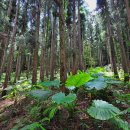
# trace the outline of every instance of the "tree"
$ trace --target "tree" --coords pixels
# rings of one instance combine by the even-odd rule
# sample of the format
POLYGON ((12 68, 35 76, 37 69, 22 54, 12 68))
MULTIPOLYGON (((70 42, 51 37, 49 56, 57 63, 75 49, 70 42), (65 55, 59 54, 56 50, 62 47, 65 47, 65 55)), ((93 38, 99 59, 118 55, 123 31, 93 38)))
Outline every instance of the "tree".
POLYGON ((34 37, 35 35, 35 43, 33 51, 33 69, 32 78, 32 82, 34 85, 37 81, 37 73, 38 59, 38 55, 39 41, 39 36, 40 22, 40 9, 41 3, 40 5, 41 1, 40 0, 36 1, 36 6, 35 4, 36 8, 36 22, 35 20, 36 24, 36 29, 34 37))
POLYGON ((130 28, 130 1, 128 0, 124 0, 125 2, 127 12, 127 16, 129 25, 130 28))
MULTIPOLYGON (((65 34, 65 23, 64 8, 64 4, 63 0, 54 0, 58 6, 59 8, 59 26, 60 40, 60 79, 63 84, 65 83, 67 77, 66 66, 66 62, 65 47, 65 36, 64 38, 65 34)), ((62 91, 66 91, 65 90, 64 84, 62 87, 62 91)))
POLYGON ((5 80, 3 85, 3 89, 2 96, 6 95, 5 87, 6 89, 8 84, 8 83, 11 73, 13 61, 13 57, 14 47, 14 43, 16 34, 17 26, 18 16, 20 4, 20 0, 18 0, 17 6, 16 13, 14 21, 13 31, 12 32, 12 36, 10 40, 9 56, 9 58, 7 66, 5 80))
POLYGON ((104 23, 106 26, 107 34, 107 38, 109 39, 107 39, 109 47, 110 61, 111 61, 112 69, 116 78, 118 78, 118 75, 116 63, 116 59, 115 50, 113 38, 112 28, 110 15, 108 7, 108 4, 106 0, 104 1, 97 1, 98 8, 101 8, 103 14, 102 17, 103 20, 106 19, 104 22, 104 23))

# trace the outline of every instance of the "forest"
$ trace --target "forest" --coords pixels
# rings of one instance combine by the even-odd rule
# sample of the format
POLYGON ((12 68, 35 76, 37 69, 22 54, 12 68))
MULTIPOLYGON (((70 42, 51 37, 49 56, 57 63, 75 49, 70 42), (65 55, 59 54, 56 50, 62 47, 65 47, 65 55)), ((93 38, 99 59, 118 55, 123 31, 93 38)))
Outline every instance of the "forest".
POLYGON ((0 130, 130 130, 130 0, 0 0, 0 130))

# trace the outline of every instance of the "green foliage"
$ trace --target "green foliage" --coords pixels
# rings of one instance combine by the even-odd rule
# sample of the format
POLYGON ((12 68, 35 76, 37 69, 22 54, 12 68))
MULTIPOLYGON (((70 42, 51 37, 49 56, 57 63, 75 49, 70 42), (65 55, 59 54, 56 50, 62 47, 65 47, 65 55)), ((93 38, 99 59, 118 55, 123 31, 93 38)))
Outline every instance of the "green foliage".
POLYGON ((130 46, 130 41, 127 40, 126 42, 127 46, 130 46))
POLYGON ((32 86, 29 80, 28 80, 22 79, 24 80, 20 80, 16 83, 15 84, 15 85, 10 86, 5 89, 5 90, 10 91, 16 91, 21 92, 25 92, 31 89, 32 86))
MULTIPOLYGON (((95 57, 91 56, 91 46, 92 45, 88 44, 84 46, 84 57, 86 64, 86 65, 91 66, 95 66, 97 63, 97 61, 95 57)), ((87 34, 90 35, 90 34, 91 33, 87 34)))
POLYGON ((117 117, 112 119, 111 118, 111 122, 119 128, 123 130, 129 130, 130 128, 130 124, 129 126, 128 122, 125 121, 117 117))
POLYGON ((54 118, 55 115, 58 109, 58 106, 56 104, 52 104, 46 109, 45 110, 43 113, 44 115, 48 115, 49 116, 44 118, 43 117, 42 122, 46 121, 50 121, 53 117, 54 118))
POLYGON ((76 94, 74 94, 70 93, 69 95, 65 96, 65 94, 61 92, 59 93, 58 93, 52 96, 52 101, 56 102, 54 103, 65 105, 63 104, 69 103, 67 104, 74 102, 76 99, 76 94))
POLYGON ((17 124, 10 130, 18 130, 23 127, 25 126, 25 123, 26 125, 28 121, 26 120, 28 119, 23 118, 19 118, 16 120, 17 124))
POLYGON ((103 74, 104 71, 105 73, 105 69, 101 67, 92 68, 92 66, 88 71, 89 74, 93 77, 97 77, 103 74))
POLYGON ((53 93, 51 91, 47 91, 43 90, 39 89, 41 90, 32 90, 29 92, 28 93, 29 96, 39 100, 45 100, 50 97, 50 95, 53 93))
POLYGON ((25 36, 23 35, 19 35, 21 36, 16 37, 16 43, 19 45, 25 46, 25 36))
POLYGON ((66 82, 66 86, 70 89, 68 90, 75 90, 75 89, 77 85, 77 88, 81 87, 83 84, 83 86, 86 90, 90 92, 93 98, 97 97, 104 100, 108 100, 108 96, 107 95, 109 91, 109 89, 111 86, 112 85, 120 85, 122 82, 111 77, 108 77, 104 76, 104 72, 105 72, 104 68, 98 67, 96 68, 90 68, 87 72, 87 73, 82 72, 75 75, 69 77, 66 82), (84 78, 85 76, 86 78, 86 79, 84 78))
POLYGON ((28 114, 29 114, 31 118, 37 120, 35 119, 39 119, 40 115, 40 113, 41 107, 37 106, 33 106, 32 108, 32 105, 30 110, 29 108, 28 114))
POLYGON ((60 104, 64 102, 65 94, 61 92, 59 93, 58 93, 52 96, 52 100, 58 104, 60 104))
POLYGON ((122 94, 118 93, 120 94, 115 94, 115 95, 117 99, 117 101, 129 104, 130 106, 130 94, 122 94))
POLYGON ((46 111, 43 112, 44 115, 48 115, 48 117, 43 118, 42 121, 44 122, 45 121, 49 121, 53 118, 54 118, 55 115, 57 111, 63 107, 71 111, 73 108, 74 110, 74 106, 75 106, 73 102, 76 100, 76 94, 74 94, 70 93, 69 95, 65 96, 65 94, 61 92, 59 93, 58 93, 52 96, 52 102, 48 108, 44 110, 46 111))
POLYGON ((85 87, 89 87, 87 88, 91 90, 92 89, 100 90, 103 89, 107 87, 107 83, 105 82, 103 82, 105 81, 100 78, 98 78, 93 80, 92 80, 85 84, 85 87))
POLYGON ((33 123, 22 128, 20 129, 23 130, 34 130, 39 128, 40 130, 44 130, 46 129, 42 127, 42 125, 37 122, 36 122, 34 123, 33 123))
POLYGON ((120 114, 121 111, 117 108, 113 106, 113 105, 101 100, 94 100, 91 107, 89 109, 88 107, 87 113, 88 111, 89 115, 96 119, 103 120, 108 120, 120 114))
POLYGON ((81 73, 74 75, 69 76, 66 81, 66 86, 68 87, 72 86, 79 87, 83 85, 90 80, 90 75, 84 72, 81 72, 81 73))
POLYGON ((106 83, 112 85, 121 85, 123 82, 119 80, 112 78, 107 78, 106 76, 105 81, 106 83))
POLYGON ((70 93, 69 95, 65 96, 64 101, 64 103, 68 103, 69 104, 75 101, 77 97, 76 94, 74 94, 70 93))
POLYGON ((106 88, 110 85, 118 85, 122 84, 122 82, 113 78, 109 78, 102 75, 104 74, 98 73, 96 74, 92 74, 93 79, 85 84, 84 86, 89 89, 91 90, 92 89, 101 90, 106 88))
POLYGON ((18 82, 13 85, 11 85, 4 89, 8 92, 8 93, 7 97, 11 98, 15 96, 15 98, 19 98, 23 95, 24 95, 29 91, 31 90, 32 86, 29 80, 28 80, 22 79, 24 80, 19 80, 18 82))
POLYGON ((38 83, 37 85, 43 87, 48 87, 46 88, 50 87, 54 87, 59 88, 60 84, 60 80, 56 80, 52 81, 47 81, 38 83))
POLYGON ((124 130, 129 130, 130 127, 129 126, 128 122, 124 121, 121 119, 120 119, 119 115, 123 114, 125 112, 122 112, 116 107, 111 104, 110 104, 105 101, 99 100, 94 100, 91 107, 87 109, 87 111, 89 114, 91 116, 96 119, 101 120, 110 120, 112 123, 117 125, 118 127, 119 128, 120 128, 124 130))
POLYGON ((121 96, 120 94, 120 98, 125 100, 129 100, 130 102, 130 94, 122 94, 121 96))

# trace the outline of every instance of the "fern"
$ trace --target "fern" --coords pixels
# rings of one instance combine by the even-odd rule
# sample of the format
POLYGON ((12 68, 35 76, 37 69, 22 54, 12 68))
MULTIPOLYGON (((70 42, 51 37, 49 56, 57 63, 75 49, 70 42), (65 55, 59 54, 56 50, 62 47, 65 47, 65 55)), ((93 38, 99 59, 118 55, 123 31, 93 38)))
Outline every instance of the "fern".
POLYGON ((23 130, 34 130, 38 128, 42 129, 40 130, 44 130, 46 129, 42 127, 41 124, 37 123, 39 122, 34 122, 36 123, 33 123, 22 128, 20 129, 23 130))
POLYGON ((44 115, 48 115, 49 116, 44 118, 43 117, 42 122, 49 121, 49 123, 51 119, 54 118, 55 115, 58 110, 58 108, 57 104, 51 104, 51 106, 50 106, 46 109, 45 109, 43 113, 44 115))

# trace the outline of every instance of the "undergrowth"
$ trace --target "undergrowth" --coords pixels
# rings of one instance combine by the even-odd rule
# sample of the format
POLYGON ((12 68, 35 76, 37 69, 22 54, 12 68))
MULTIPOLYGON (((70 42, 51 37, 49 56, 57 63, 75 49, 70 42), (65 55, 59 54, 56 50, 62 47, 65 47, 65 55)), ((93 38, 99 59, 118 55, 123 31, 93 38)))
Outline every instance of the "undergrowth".
POLYGON ((17 105, 21 97, 29 99, 30 101, 28 105, 24 106, 24 109, 26 114, 25 118, 27 119, 26 122, 17 122, 12 129, 13 130, 17 129, 24 130, 34 130, 32 129, 51 130, 55 129, 58 130, 71 130, 75 128, 76 130, 81 129, 90 129, 95 130, 99 128, 103 128, 105 123, 107 123, 106 130, 111 130, 108 128, 114 128, 114 130, 120 130, 118 129, 126 130, 130 129, 129 123, 125 120, 129 120, 129 116, 130 110, 129 108, 130 104, 130 94, 126 92, 129 88, 129 83, 124 83, 120 80, 118 80, 111 76, 106 76, 106 70, 103 68, 97 67, 99 68, 92 68, 85 72, 80 71, 75 75, 70 74, 67 79, 65 85, 69 92, 70 93, 64 93, 59 90, 61 85, 59 80, 39 82, 35 85, 31 85, 31 82, 28 80, 22 80, 18 82, 14 85, 11 85, 7 88, 8 94, 5 98, 11 98, 15 99, 17 105), (95 123, 97 124, 97 128, 95 127, 95 123), (122 106, 125 105, 125 107, 122 106))

